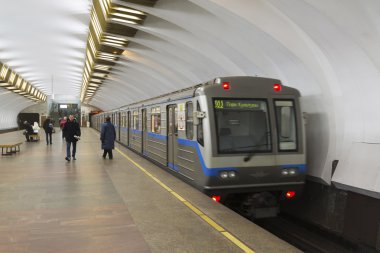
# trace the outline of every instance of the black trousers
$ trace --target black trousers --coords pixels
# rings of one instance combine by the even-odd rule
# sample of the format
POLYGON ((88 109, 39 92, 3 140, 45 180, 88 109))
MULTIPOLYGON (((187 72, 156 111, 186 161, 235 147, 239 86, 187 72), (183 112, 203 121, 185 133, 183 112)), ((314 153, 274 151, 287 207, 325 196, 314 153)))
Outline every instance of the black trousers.
POLYGON ((103 156, 103 158, 105 158, 108 152, 109 158, 109 159, 113 159, 112 149, 104 149, 103 156))
POLYGON ((50 144, 52 144, 52 133, 45 132, 46 136, 46 143, 49 144, 49 136, 50 138, 50 144))

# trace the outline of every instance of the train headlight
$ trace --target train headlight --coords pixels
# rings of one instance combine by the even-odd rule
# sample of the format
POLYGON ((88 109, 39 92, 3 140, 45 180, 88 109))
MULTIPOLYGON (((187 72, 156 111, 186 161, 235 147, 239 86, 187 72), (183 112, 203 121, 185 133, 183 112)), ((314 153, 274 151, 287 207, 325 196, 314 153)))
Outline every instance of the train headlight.
POLYGON ((284 168, 283 170, 282 168, 281 174, 284 176, 294 176, 298 174, 298 169, 296 168, 284 168))
POLYGON ((235 178, 236 176, 236 172, 234 171, 229 171, 228 173, 228 177, 231 178, 235 178))
POLYGON ((236 171, 223 171, 219 172, 219 175, 221 179, 234 179, 238 176, 237 175, 236 171))
POLYGON ((286 176, 290 173, 289 172, 287 169, 283 169, 281 172, 282 175, 286 176))
POLYGON ((226 171, 221 171, 223 172, 219 172, 221 173, 219 174, 222 179, 227 179, 228 177, 228 172, 226 171))

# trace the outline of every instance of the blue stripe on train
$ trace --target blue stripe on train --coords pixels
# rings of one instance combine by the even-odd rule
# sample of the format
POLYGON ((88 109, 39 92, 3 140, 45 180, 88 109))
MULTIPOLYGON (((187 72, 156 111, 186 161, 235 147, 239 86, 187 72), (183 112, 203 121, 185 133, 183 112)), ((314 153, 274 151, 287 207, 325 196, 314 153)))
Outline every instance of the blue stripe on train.
MULTIPOLYGON (((184 139, 178 139, 178 144, 185 146, 191 147, 195 148, 201 164, 202 170, 206 176, 216 176, 218 175, 220 171, 226 171, 237 170, 237 168, 231 167, 209 168, 206 166, 201 152, 197 141, 188 140, 184 139)), ((297 168, 301 172, 306 172, 306 165, 304 164, 288 164, 284 165, 281 165, 281 168, 297 168)), ((167 136, 148 132, 148 136, 161 140, 167 140, 167 136)), ((170 168, 176 171, 180 171, 179 170, 178 166, 174 166, 172 163, 168 163, 169 168, 170 168)))
POLYGON ((132 129, 131 128, 131 132, 134 134, 141 134, 142 132, 143 131, 132 129))
MULTIPOLYGON (((218 168, 209 168, 206 166, 198 144, 197 141, 193 141, 184 139, 178 139, 178 144, 179 144, 192 147, 196 149, 199 159, 200 160, 202 169, 205 175, 210 176, 217 176, 220 171, 224 171, 237 170, 237 169, 232 167, 218 168)), ((306 165, 304 164, 287 164, 285 165, 281 165, 282 168, 298 168, 299 171, 304 173, 305 171, 306 173, 306 165)))
POLYGON ((128 132, 128 128, 124 127, 120 127, 120 130, 124 132, 128 132))
POLYGON ((146 134, 150 137, 157 139, 166 141, 167 140, 167 136, 154 133, 149 132, 146 134))
POLYGON ((206 176, 217 176, 220 171, 229 171, 234 170, 236 171, 237 169, 232 167, 212 168, 208 168, 205 164, 204 160, 198 145, 197 141, 193 141, 184 139, 178 139, 178 144, 195 148, 197 152, 201 165, 203 171, 206 176))
POLYGON ((178 166, 173 165, 173 163, 168 163, 168 167, 177 172, 179 171, 179 170, 178 166))

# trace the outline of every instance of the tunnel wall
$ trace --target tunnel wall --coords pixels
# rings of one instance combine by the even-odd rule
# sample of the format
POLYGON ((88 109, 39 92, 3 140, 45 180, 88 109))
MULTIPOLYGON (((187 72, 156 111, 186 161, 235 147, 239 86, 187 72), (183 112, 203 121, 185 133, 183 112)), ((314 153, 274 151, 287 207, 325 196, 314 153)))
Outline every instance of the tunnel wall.
POLYGON ((367 253, 380 251, 380 200, 350 191, 339 189, 332 185, 330 186, 312 181, 308 181, 305 187, 305 191, 301 198, 296 202, 289 202, 282 205, 281 212, 290 216, 297 221, 300 221, 307 225, 313 225, 312 229, 319 228, 321 233, 325 236, 330 236, 351 248, 355 252, 365 252, 367 253))

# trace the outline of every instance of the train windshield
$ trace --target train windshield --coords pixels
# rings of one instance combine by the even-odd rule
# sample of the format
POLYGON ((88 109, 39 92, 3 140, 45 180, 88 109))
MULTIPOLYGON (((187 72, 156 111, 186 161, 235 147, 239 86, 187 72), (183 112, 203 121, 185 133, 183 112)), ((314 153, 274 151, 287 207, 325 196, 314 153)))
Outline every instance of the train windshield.
POLYGON ((271 136, 267 103, 265 100, 251 99, 218 99, 213 100, 216 120, 216 124, 218 147, 218 153, 224 154, 231 153, 241 153, 264 152, 272 151, 271 136))

